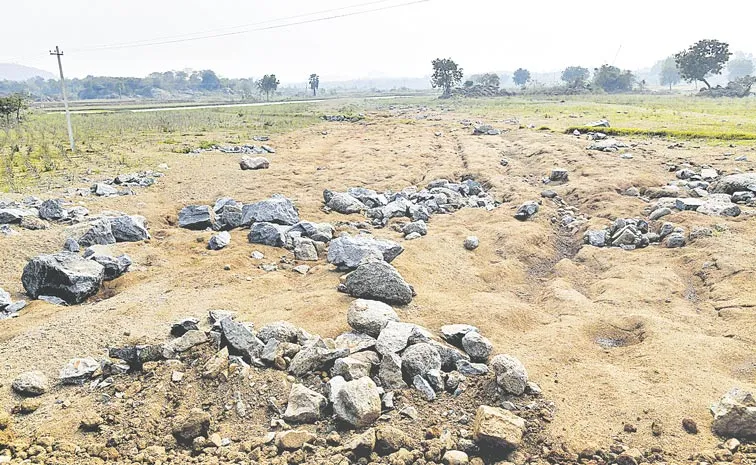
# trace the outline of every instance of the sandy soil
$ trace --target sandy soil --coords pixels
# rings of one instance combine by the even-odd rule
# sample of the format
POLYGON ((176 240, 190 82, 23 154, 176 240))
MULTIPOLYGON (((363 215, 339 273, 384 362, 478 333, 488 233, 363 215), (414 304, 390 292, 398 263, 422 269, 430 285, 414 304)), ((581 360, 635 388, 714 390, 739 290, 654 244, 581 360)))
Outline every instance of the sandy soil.
MULTIPOLYGON (((734 386, 756 391, 756 255, 754 219, 747 214, 735 219, 707 217, 690 211, 663 218, 686 228, 726 224, 730 231, 696 241, 681 249, 650 248, 630 252, 584 247, 576 253, 559 245, 558 232, 550 221, 556 206, 547 199, 533 221, 518 222, 511 215, 520 202, 540 198, 541 178, 556 166, 569 169, 571 181, 553 189, 591 218, 590 225, 604 226, 617 217, 639 216, 646 205, 641 199, 619 195, 628 187, 656 187, 675 177, 664 163, 688 161, 732 172, 737 166, 722 148, 667 149, 666 141, 640 141, 629 161, 612 154, 585 151, 586 141, 565 135, 516 128, 500 136, 475 136, 458 122, 465 114, 445 112, 438 119, 397 123, 397 118, 373 115, 361 124, 329 123, 273 138, 276 149, 269 171, 239 171, 238 156, 211 152, 198 155, 170 154, 168 176, 132 197, 79 199, 93 212, 119 210, 148 217, 153 239, 147 243, 119 244, 116 249, 129 254, 136 262, 129 274, 107 285, 101 299, 68 309, 34 301, 19 318, 0 322, 0 405, 7 410, 16 402, 9 384, 22 371, 41 369, 52 378, 70 357, 103 355, 105 346, 163 340, 173 320, 190 316, 205 318, 208 308, 230 308, 257 325, 284 318, 313 332, 333 336, 346 329, 345 313, 351 298, 335 291, 340 277, 326 262, 318 263, 306 277, 286 270, 266 274, 257 265, 276 261, 288 251, 248 244, 245 230, 232 231, 232 245, 219 253, 204 249, 210 233, 186 231, 174 226, 178 210, 186 204, 209 203, 224 195, 249 203, 279 192, 293 198, 304 220, 331 221, 360 219, 321 211, 322 190, 358 186, 399 189, 441 177, 456 178, 468 173, 489 182, 497 199, 505 203, 492 212, 472 208, 432 218, 427 237, 404 243, 406 251, 393 263, 418 294, 412 304, 398 310, 404 319, 435 329, 448 322, 478 324, 500 352, 518 356, 558 409, 549 433, 579 449, 592 445, 607 447, 616 436, 633 448, 661 447, 669 456, 684 459, 692 453, 715 447, 719 440, 710 433, 709 405, 734 386), (595 342, 604 337, 627 339, 628 346, 606 349, 595 342), (682 418, 694 418, 702 432, 690 436, 681 427, 682 418), (472 253, 461 247, 465 236, 478 235, 481 247, 472 253), (658 437, 651 434, 652 420, 662 423, 665 432, 658 437), (623 423, 635 424, 638 433, 623 433, 623 423), (260 262, 249 257, 253 249, 267 256, 260 262), (508 157, 507 168, 498 162, 508 157)), ((67 234, 64 226, 44 231, 24 231, 18 236, 0 239, 0 287, 23 299, 20 275, 28 257, 60 249, 67 234)), ((72 390, 57 388, 43 397, 43 408, 16 421, 16 430, 26 434, 76 435, 77 413, 89 407, 90 398, 71 398, 72 390), (64 410, 54 400, 69 399, 72 407, 64 410)), ((399 235, 388 228, 375 231, 377 236, 401 240, 399 235)), ((58 196, 56 192, 39 192, 40 197, 58 196)))

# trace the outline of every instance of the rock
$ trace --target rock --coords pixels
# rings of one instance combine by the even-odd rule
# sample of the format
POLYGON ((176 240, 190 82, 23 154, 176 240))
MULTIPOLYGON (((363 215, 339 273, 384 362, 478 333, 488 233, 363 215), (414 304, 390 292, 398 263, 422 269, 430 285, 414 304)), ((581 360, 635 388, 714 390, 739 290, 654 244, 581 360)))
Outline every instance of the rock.
POLYGON ((178 217, 179 223, 179 227, 194 230, 201 230, 212 227, 214 220, 214 213, 209 206, 191 205, 183 208, 179 213, 178 217))
POLYGON ((49 383, 47 377, 40 371, 30 371, 21 374, 12 381, 11 388, 17 393, 26 396, 38 396, 46 393, 49 389, 49 383))
POLYGON ((689 418, 686 418, 682 420, 682 426, 685 431, 689 434, 698 434, 698 428, 697 424, 693 419, 689 418))
POLYGON ((415 375, 413 379, 413 385, 422 395, 427 401, 432 401, 436 399, 436 394, 434 390, 427 381, 426 379, 419 375, 415 375))
POLYGON ((0 208, 0 224, 14 224, 22 222, 23 217, 27 215, 27 212, 19 209, 11 208, 0 208))
POLYGON ((678 210, 685 211, 695 211, 704 204, 705 200, 698 198, 676 198, 675 205, 678 210))
POLYGON ((442 366, 442 370, 447 371, 456 370, 457 362, 461 360, 468 361, 469 363, 469 356, 457 349, 441 342, 430 340, 429 343, 434 346, 441 358, 442 366))
POLYGON ((433 369, 428 371, 424 376, 430 386, 437 392, 442 392, 445 387, 444 375, 442 374, 441 370, 437 369, 433 369))
POLYGON ((292 268, 292 270, 302 275, 306 275, 310 270, 311 268, 307 265, 302 264, 304 265, 299 265, 292 268))
POLYGON ((596 247, 603 247, 611 244, 608 244, 609 238, 608 231, 604 230, 588 230, 584 235, 583 239, 584 243, 596 247))
POLYGON ((208 379, 215 379, 222 372, 228 368, 229 362, 229 352, 228 347, 224 347, 206 362, 202 369, 202 377, 208 379))
POLYGON ((567 182, 569 178, 568 176, 568 172, 566 169, 556 168, 551 171, 549 178, 549 182, 554 183, 563 183, 567 182))
POLYGON ((454 324, 450 325, 445 325, 440 328, 440 333, 442 338, 449 343, 457 346, 461 346, 463 337, 471 332, 478 332, 479 330, 475 326, 464 324, 454 324))
POLYGON ((470 331, 462 338, 462 346, 473 362, 483 362, 487 361, 493 349, 491 342, 476 331, 470 331))
POLYGON ((395 311, 388 305, 379 301, 363 299, 357 299, 351 303, 347 313, 347 322, 355 331, 366 334, 373 337, 378 337, 381 331, 389 321, 399 322, 399 318, 395 311))
POLYGON ((58 199, 49 199, 41 203, 38 208, 40 218, 44 220, 53 221, 57 221, 67 217, 67 213, 63 206, 63 202, 58 199))
POLYGON ((12 302, 10 294, 1 288, 0 289, 0 310, 2 310, 12 304, 12 302))
POLYGON ((550 190, 546 189, 548 190, 543 190, 541 193, 541 197, 551 199, 558 197, 558 195, 556 191, 550 190))
POLYGON ((208 248, 211 250, 220 250, 226 247, 230 244, 231 237, 229 232, 223 231, 219 233, 212 236, 208 243, 208 248))
POLYGON ((365 427, 373 423, 380 416, 381 410, 381 402, 378 388, 372 380, 368 377, 364 377, 353 381, 346 382, 339 390, 334 403, 333 408, 337 418, 342 421, 356 428, 360 428, 365 427))
POLYGON ((355 434, 350 439, 344 446, 344 449, 351 452, 356 457, 368 457, 375 448, 375 432, 372 428, 359 435, 355 434))
POLYGON ((30 215, 26 215, 21 219, 20 226, 21 227, 28 230, 43 230, 48 229, 49 225, 47 222, 35 216, 30 215))
POLYGON ((291 430, 277 433, 275 436, 275 443, 277 448, 281 450, 299 450, 303 448, 305 444, 310 444, 315 442, 318 437, 308 431, 298 430, 291 430))
POLYGON ((466 250, 470 250, 471 251, 477 249, 479 245, 479 239, 475 236, 468 236, 464 241, 463 245, 466 250))
POLYGON ((118 195, 118 190, 108 184, 104 183, 96 183, 91 186, 91 192, 98 196, 113 196, 118 195))
POLYGON ((721 445, 725 446, 723 447, 733 453, 735 453, 739 448, 741 444, 742 443, 735 438, 730 438, 721 445))
POLYGON ((533 201, 529 201, 521 205, 517 210, 514 216, 517 220, 524 221, 532 217, 539 210, 539 206, 537 202, 533 201))
POLYGON ((318 252, 314 242, 310 239, 306 238, 298 238, 295 242, 294 255, 296 260, 309 261, 318 261, 318 252))
POLYGON ((31 297, 36 299, 41 295, 49 295, 61 298, 69 304, 78 304, 97 293, 103 280, 105 272, 104 267, 95 261, 85 259, 68 251, 54 254, 48 255, 41 255, 30 260, 24 269, 22 276, 22 283, 26 291, 31 297))
POLYGON ((384 354, 379 367, 378 378, 379 378, 383 387, 390 390, 402 389, 408 386, 403 379, 402 368, 402 360, 400 356, 394 353, 384 354))
POLYGON ((322 418, 328 403, 325 397, 301 384, 294 384, 289 394, 287 408, 283 415, 284 420, 288 422, 299 423, 314 423, 322 418))
POLYGON ((252 157, 244 156, 240 161, 240 168, 243 170, 252 170, 265 169, 269 168, 270 164, 269 160, 264 157, 252 157))
POLYGON ((68 238, 65 242, 63 247, 64 251, 75 253, 79 253, 81 249, 80 245, 79 244, 76 240, 72 238, 68 238))
POLYGON ((383 355, 400 352, 406 348, 409 343, 410 338, 420 327, 413 324, 394 321, 393 320, 386 323, 379 335, 376 342, 376 350, 383 355))
POLYGON ((406 236, 413 234, 417 234, 423 236, 427 234, 427 225, 424 220, 419 220, 406 224, 402 229, 402 233, 406 236))
POLYGON ((208 413, 196 408, 191 410, 188 414, 177 422, 173 428, 172 433, 177 442, 185 446, 190 446, 196 437, 207 437, 210 426, 211 418, 208 413))
POLYGON ((178 358, 178 354, 185 352, 193 347, 206 343, 208 339, 207 335, 202 331, 196 330, 190 330, 181 336, 170 341, 164 344, 162 353, 164 358, 169 359, 178 358))
POLYGON ((657 220, 663 217, 672 213, 672 209, 664 207, 662 208, 658 208, 652 212, 649 216, 649 219, 653 221, 657 220))
POLYGON ((242 224, 247 225, 259 222, 273 223, 283 225, 294 225, 300 221, 298 213, 291 200, 279 194, 275 194, 268 199, 254 203, 245 205, 242 210, 242 224))
POLYGON ((90 222, 88 228, 77 240, 81 246, 88 247, 95 245, 108 245, 116 242, 115 236, 113 235, 111 223, 103 219, 90 222))
POLYGON ((247 363, 262 364, 257 362, 264 345, 246 325, 236 322, 230 318, 220 320, 220 324, 223 338, 222 339, 229 348, 230 355, 238 355, 243 357, 247 363))
POLYGON ((491 360, 490 364, 496 376, 496 383, 506 392, 516 395, 520 395, 524 393, 528 382, 528 374, 523 364, 517 358, 507 355, 501 354, 496 356, 491 360))
POLYGON ((414 380, 416 376, 425 376, 431 370, 441 370, 441 358, 436 349, 431 344, 425 343, 419 343, 410 346, 404 351, 401 357, 403 374, 404 373, 406 378, 414 380))
POLYGON ((447 377, 445 384, 445 389, 450 392, 455 392, 461 383, 465 381, 466 377, 457 371, 456 370, 450 372, 447 377))
POLYGON ((199 325, 198 327, 199 320, 195 318, 187 318, 176 322, 172 324, 170 334, 176 337, 179 337, 183 335, 188 331, 199 331, 199 325))
POLYGON ((413 290, 404 280, 396 269, 386 262, 369 262, 358 266, 356 270, 347 275, 344 284, 345 291, 354 297, 383 301, 389 304, 405 305, 411 302, 413 297, 413 290))
POLYGON ((741 210, 739 206, 733 203, 728 195, 724 194, 713 194, 696 210, 700 213, 715 216, 735 217, 741 215, 741 210))
POLYGON ((480 447, 495 449, 516 449, 521 445, 525 426, 525 420, 506 410, 483 405, 477 408, 475 419, 473 426, 473 439, 480 447))
POLYGON ((403 448, 410 449, 414 448, 413 440, 406 434, 403 431, 391 426, 386 425, 382 425, 375 429, 375 435, 376 441, 375 448, 378 453, 383 455, 395 452, 403 448))
POLYGON ((100 431, 101 426, 104 424, 104 420, 101 416, 93 412, 85 413, 80 421, 79 428, 80 429, 85 432, 95 432, 100 431))
POLYGON ((344 235, 331 241, 328 248, 328 254, 327 259, 329 263, 341 268, 352 269, 356 268, 364 261, 366 257, 376 254, 383 257, 383 260, 389 263, 404 251, 403 247, 399 244, 395 242, 387 240, 379 240, 367 235, 360 235, 354 236, 344 235))
POLYGON ((739 191, 749 191, 756 192, 756 173, 741 173, 721 177, 711 185, 710 192, 713 193, 722 193, 731 195, 739 191))
POLYGON ((753 201, 756 197, 756 193, 749 191, 739 191, 732 194, 731 201, 737 203, 748 203, 753 201))
POLYGON ((233 201, 233 204, 229 203, 222 206, 220 210, 215 210, 215 215, 216 219, 212 229, 219 231, 226 231, 241 227, 243 222, 242 205, 233 201))
POLYGON ((668 248, 679 248, 685 246, 686 242, 685 234, 675 232, 670 234, 665 238, 664 242, 664 246, 668 248))
POLYGON ((712 425, 712 430, 717 434, 725 437, 749 440, 756 438, 756 401, 751 393, 735 388, 728 392, 716 403, 710 408, 714 418, 712 425))
POLYGON ((470 376, 479 376, 487 374, 489 371, 487 365, 480 363, 471 363, 470 361, 463 359, 456 361, 456 370, 463 375, 470 376))
POLYGON ((103 280, 108 281, 116 279, 128 271, 129 267, 132 265, 132 261, 128 255, 125 254, 118 257, 114 257, 106 255, 94 255, 89 258, 103 266, 104 270, 103 280))
POLYGON ((331 363, 338 359, 349 355, 349 349, 329 349, 325 347, 310 346, 302 349, 293 357, 289 366, 289 372, 295 376, 301 377, 313 372, 326 370, 331 363))
POLYGON ((252 225, 248 237, 249 242, 252 243, 261 244, 273 247, 283 247, 286 243, 286 231, 288 228, 277 224, 265 222, 258 222, 253 224, 252 225))
POLYGON ((442 458, 442 463, 445 465, 466 465, 470 462, 467 454, 461 451, 455 450, 447 450, 442 458))
POLYGON ((348 348, 352 354, 375 347, 376 339, 369 335, 357 332, 349 332, 339 335, 335 340, 335 344, 337 348, 348 348))
POLYGON ((348 193, 333 193, 326 202, 326 206, 332 210, 344 214, 352 214, 359 213, 368 209, 368 207, 362 202, 348 193))
POLYGON ((349 357, 344 357, 336 360, 331 371, 332 376, 341 376, 347 381, 358 379, 362 377, 369 376, 372 366, 368 363, 349 357))
POLYGON ((109 219, 112 233, 117 242, 138 242, 144 240, 150 239, 150 235, 147 229, 147 223, 145 217, 138 215, 123 215, 109 219))
POLYGON ((94 372, 100 368, 100 363, 92 358, 76 358, 71 360, 60 370, 59 378, 62 384, 80 384, 90 377, 94 372))
POLYGON ((287 231, 287 236, 298 232, 302 237, 306 237, 318 242, 327 243, 331 241, 335 230, 331 224, 327 223, 315 223, 307 221, 301 221, 294 225, 287 231))
POLYGON ((275 339, 281 342, 285 342, 296 343, 297 341, 300 330, 294 325, 286 321, 279 321, 270 323, 260 328, 258 332, 257 337, 264 343, 268 343, 271 339, 275 339))

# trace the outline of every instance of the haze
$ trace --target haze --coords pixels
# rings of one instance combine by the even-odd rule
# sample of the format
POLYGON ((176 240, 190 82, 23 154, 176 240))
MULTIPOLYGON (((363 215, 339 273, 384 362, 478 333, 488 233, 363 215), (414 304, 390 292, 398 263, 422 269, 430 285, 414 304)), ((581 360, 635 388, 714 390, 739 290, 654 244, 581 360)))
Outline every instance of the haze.
MULTIPOLYGON (((654 62, 704 38, 715 38, 730 43, 732 50, 756 51, 756 38, 752 33, 752 15, 738 14, 715 20, 711 12, 695 3, 667 2, 641 0, 630 3, 605 3, 600 7, 576 8, 557 1, 523 2, 434 0, 393 9, 269 30, 209 39, 143 47, 88 51, 97 46, 177 37, 208 32, 222 33, 237 30, 232 27, 368 3, 368 0, 335 0, 316 3, 302 0, 284 0, 276 2, 209 0, 103 2, 92 0, 9 2, 2 8, 6 17, 19 19, 6 22, 0 33, 0 62, 14 62, 57 72, 54 58, 47 52, 57 44, 65 51, 65 73, 72 78, 89 75, 144 76, 151 72, 182 69, 212 69, 225 77, 258 77, 266 73, 276 73, 283 82, 304 81, 311 72, 319 73, 323 80, 386 76, 420 77, 430 74, 430 61, 436 57, 452 57, 469 73, 525 68, 546 73, 575 64, 591 68, 606 62, 628 70, 650 67, 654 62)), ((293 22, 402 4, 412 0, 392 0, 350 9, 289 20, 293 22)), ((250 27, 261 27, 288 22, 279 22, 250 27)))

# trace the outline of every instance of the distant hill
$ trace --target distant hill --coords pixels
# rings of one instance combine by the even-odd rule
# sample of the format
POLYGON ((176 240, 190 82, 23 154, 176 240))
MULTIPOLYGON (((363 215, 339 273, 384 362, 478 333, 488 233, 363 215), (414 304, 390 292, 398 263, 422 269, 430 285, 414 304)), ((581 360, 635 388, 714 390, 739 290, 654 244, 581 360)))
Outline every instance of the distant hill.
POLYGON ((20 81, 24 81, 38 76, 47 79, 55 78, 55 76, 50 72, 35 68, 21 65, 6 63, 0 63, 0 80, 20 81))

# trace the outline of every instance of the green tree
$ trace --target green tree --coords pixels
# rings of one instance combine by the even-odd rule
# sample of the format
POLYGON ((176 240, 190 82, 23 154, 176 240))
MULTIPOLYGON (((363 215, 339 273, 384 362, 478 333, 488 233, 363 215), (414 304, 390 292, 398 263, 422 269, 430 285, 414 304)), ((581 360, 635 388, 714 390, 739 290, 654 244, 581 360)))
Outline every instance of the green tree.
POLYGON ((631 91, 636 78, 631 71, 622 71, 617 67, 605 64, 599 68, 594 70, 594 76, 593 81, 594 85, 610 93, 627 92, 631 91))
POLYGON ((583 87, 587 81, 590 75, 590 71, 586 68, 578 66, 570 66, 563 71, 561 75, 561 80, 565 82, 568 86, 574 88, 583 87))
POLYGON ((201 82, 200 87, 204 90, 211 91, 220 89, 221 85, 220 80, 215 73, 211 70, 206 70, 201 72, 201 82))
POLYGON ((728 77, 730 81, 735 81, 740 78, 747 76, 752 75, 754 71, 754 64, 752 60, 748 58, 732 58, 727 64, 728 73, 728 77))
POLYGON ((512 78, 514 83, 519 86, 523 86, 531 80, 531 75, 529 71, 522 68, 518 68, 514 73, 512 78))
POLYGON ((725 64, 730 59, 729 44, 715 40, 701 40, 696 43, 685 50, 675 54, 675 59, 682 78, 688 82, 701 81, 710 89, 712 87, 706 79, 707 76, 720 74, 725 64))
POLYGON ((661 85, 668 86, 671 91, 672 86, 677 84, 681 81, 681 77, 674 57, 670 56, 662 62, 661 68, 659 73, 660 83, 661 85))
POLYGON ((498 75, 494 73, 486 73, 479 76, 477 82, 484 86, 490 86, 498 88, 500 85, 500 79, 498 75))
POLYGON ((433 70, 434 70, 431 80, 432 87, 435 88, 439 87, 443 89, 442 97, 447 97, 451 95, 451 88, 459 83, 463 76, 463 71, 452 59, 443 59, 437 58, 432 61, 433 70))
POLYGON ((6 126, 10 126, 14 118, 16 123, 20 123, 22 119, 22 112, 28 108, 27 97, 19 92, 5 96, 0 96, 0 115, 4 118, 6 126))
POLYGON ((308 81, 309 87, 313 92, 313 96, 316 96, 318 88, 319 88, 319 76, 315 73, 311 74, 308 81))
POLYGON ((271 92, 275 92, 280 82, 276 77, 274 73, 270 75, 264 75, 256 84, 260 92, 266 94, 266 101, 269 101, 269 97, 271 92))

